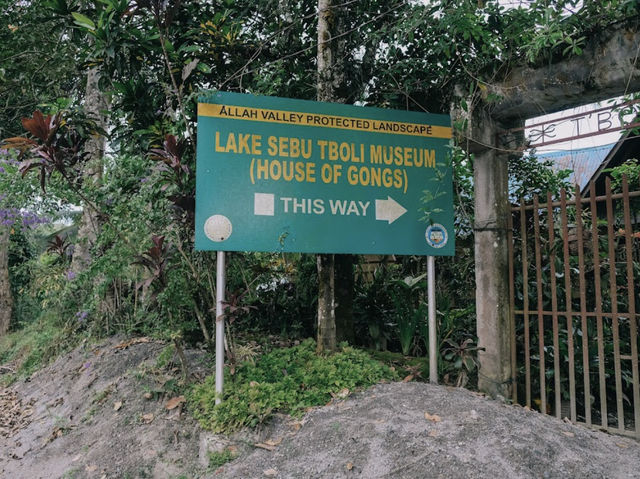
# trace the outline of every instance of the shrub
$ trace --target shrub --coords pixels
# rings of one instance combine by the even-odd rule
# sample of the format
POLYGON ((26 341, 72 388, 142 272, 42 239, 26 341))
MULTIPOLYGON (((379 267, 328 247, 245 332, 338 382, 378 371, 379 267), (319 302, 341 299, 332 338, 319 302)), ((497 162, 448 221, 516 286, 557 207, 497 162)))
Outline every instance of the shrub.
POLYGON ((274 350, 266 354, 254 364, 245 363, 239 367, 234 376, 227 376, 223 401, 215 406, 215 376, 210 376, 201 384, 194 387, 189 395, 189 402, 195 416, 205 428, 218 432, 230 432, 247 426, 254 427, 266 421, 277 411, 299 416, 308 407, 325 404, 337 393, 346 389, 350 391, 359 388, 365 388, 382 381, 395 379, 395 373, 385 365, 373 359, 365 352, 343 345, 339 351, 331 355, 325 356, 315 354, 315 341, 309 338, 297 346, 274 350))

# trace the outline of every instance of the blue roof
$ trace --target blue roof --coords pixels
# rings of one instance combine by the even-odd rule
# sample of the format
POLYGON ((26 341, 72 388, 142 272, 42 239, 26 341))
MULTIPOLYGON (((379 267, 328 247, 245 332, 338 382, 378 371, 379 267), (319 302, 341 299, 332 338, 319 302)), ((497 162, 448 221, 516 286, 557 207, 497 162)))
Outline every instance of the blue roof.
POLYGON ((567 151, 560 151, 544 153, 536 153, 538 160, 551 160, 553 164, 552 168, 556 171, 565 170, 571 170, 572 172, 569 178, 570 184, 578 184, 582 192, 598 169, 611 151, 618 143, 613 143, 600 146, 567 151))

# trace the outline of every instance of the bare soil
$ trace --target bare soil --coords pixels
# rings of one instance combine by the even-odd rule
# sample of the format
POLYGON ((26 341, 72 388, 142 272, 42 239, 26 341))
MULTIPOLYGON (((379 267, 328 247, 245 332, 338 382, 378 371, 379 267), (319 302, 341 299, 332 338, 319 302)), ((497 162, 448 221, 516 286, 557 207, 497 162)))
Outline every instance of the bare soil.
MULTIPOLYGON (((233 436, 219 436, 202 430, 184 408, 177 386, 181 371, 175 364, 159 365, 158 357, 167 345, 142 339, 129 341, 114 337, 98 346, 81 346, 31 377, 0 391, 0 477, 9 479, 64 478, 383 478, 640 478, 640 442, 576 426, 520 407, 507 405, 470 391, 420 383, 383 384, 312 410, 301 419, 279 416, 269 425, 257 431, 244 431, 233 436), (211 452, 229 450, 238 458, 216 469, 208 464, 211 452)), ((186 351, 191 371, 200 378, 212 370, 207 354, 201 351, 186 351)))

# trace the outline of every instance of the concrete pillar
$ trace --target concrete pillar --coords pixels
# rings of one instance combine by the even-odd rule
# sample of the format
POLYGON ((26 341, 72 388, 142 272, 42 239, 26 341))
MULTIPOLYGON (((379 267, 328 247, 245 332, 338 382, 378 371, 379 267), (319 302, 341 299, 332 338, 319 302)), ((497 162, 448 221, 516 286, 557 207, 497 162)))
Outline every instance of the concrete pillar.
MULTIPOLYGON (((475 237, 476 306, 478 346, 485 349, 478 352, 479 366, 478 388, 494 397, 500 395, 509 399, 511 390, 511 344, 509 292, 507 228, 510 211, 508 196, 508 158, 495 149, 485 148, 476 150, 474 163, 475 215, 474 225, 475 237)), ((478 127, 485 129, 483 136, 486 145, 495 143, 495 128, 490 120, 478 127)))

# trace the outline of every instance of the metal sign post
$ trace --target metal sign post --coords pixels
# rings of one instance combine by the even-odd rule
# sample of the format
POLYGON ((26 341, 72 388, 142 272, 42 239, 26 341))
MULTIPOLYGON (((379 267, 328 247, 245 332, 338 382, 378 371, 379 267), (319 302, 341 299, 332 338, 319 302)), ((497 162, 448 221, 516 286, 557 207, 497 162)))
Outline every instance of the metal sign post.
POLYGON ((216 369, 215 384, 216 396, 215 403, 219 405, 222 400, 224 378, 223 374, 224 368, 224 311, 223 305, 226 279, 225 266, 225 252, 218 250, 217 255, 216 294, 216 335, 215 339, 216 351, 216 359, 215 363, 216 369))
POLYGON ((429 377, 430 384, 438 384, 438 368, 437 359, 438 355, 437 346, 436 308, 435 293, 435 256, 428 256, 427 260, 428 316, 429 338, 429 368, 430 372, 429 377))

